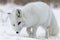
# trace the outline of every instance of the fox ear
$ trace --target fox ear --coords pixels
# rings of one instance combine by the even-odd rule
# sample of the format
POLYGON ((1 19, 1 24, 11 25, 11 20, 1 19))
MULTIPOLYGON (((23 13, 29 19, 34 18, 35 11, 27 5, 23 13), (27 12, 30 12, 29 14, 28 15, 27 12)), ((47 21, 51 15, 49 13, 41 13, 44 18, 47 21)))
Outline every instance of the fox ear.
POLYGON ((20 17, 21 11, 20 9, 17 9, 18 17, 20 17))
POLYGON ((17 11, 20 15, 20 11, 22 10, 17 9, 17 11))

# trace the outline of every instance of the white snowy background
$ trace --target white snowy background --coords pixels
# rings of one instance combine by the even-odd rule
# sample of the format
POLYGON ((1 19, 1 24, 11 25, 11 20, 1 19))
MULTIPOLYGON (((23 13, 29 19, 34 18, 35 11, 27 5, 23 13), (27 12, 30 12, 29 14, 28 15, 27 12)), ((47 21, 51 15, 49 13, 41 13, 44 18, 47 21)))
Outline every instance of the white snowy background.
MULTIPOLYGON (((26 28, 23 28, 21 32, 17 35, 14 30, 12 24, 11 26, 9 18, 7 19, 8 16, 7 13, 12 11, 13 10, 17 8, 21 8, 22 6, 20 4, 20 6, 13 4, 9 3, 11 4, 7 3, 9 4, 3 5, 0 4, 0 40, 60 40, 60 30, 59 31, 58 36, 54 37, 50 37, 47 39, 46 39, 42 36, 45 36, 45 32, 43 28, 39 27, 36 34, 37 34, 37 38, 29 38, 27 32, 26 33, 26 28)), ((59 29, 60 29, 60 8, 51 8, 54 13, 55 16, 58 23, 59 29)))

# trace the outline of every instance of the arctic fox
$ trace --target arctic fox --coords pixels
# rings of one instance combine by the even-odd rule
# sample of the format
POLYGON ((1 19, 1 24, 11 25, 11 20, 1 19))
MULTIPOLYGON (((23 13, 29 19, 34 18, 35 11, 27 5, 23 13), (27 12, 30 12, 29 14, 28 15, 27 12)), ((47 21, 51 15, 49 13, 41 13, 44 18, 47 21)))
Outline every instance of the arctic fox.
MULTIPOLYGON (((15 23, 15 22, 18 23, 17 21, 19 20, 19 24, 18 27, 16 26, 15 30, 18 31, 17 33, 24 27, 22 26, 24 24, 25 27, 27 27, 27 32, 29 34, 30 37, 36 37, 36 32, 39 26, 42 26, 46 32, 46 35, 45 36, 47 39, 49 36, 56 36, 58 34, 58 25, 57 25, 57 22, 55 17, 51 9, 50 9, 50 7, 45 3, 44 2, 31 2, 31 3, 29 3, 22 7, 22 8, 12 12, 12 14, 15 14, 15 16, 17 15, 20 15, 21 16, 15 17, 15 19, 16 19, 15 21, 13 20, 12 23, 15 23), (19 11, 18 11, 19 10, 19 11), (17 20, 17 21, 16 20, 17 20)), ((11 18, 13 18, 11 20, 14 19, 14 17, 12 15, 11 18)), ((15 25, 14 26, 15 26, 15 25)))

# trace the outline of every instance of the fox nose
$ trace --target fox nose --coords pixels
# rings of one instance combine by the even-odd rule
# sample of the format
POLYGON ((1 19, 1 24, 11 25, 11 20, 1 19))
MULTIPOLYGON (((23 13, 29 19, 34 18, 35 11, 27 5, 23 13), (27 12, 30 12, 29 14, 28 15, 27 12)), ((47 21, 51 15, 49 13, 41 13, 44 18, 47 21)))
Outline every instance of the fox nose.
POLYGON ((15 32, 18 34, 20 32, 15 32))

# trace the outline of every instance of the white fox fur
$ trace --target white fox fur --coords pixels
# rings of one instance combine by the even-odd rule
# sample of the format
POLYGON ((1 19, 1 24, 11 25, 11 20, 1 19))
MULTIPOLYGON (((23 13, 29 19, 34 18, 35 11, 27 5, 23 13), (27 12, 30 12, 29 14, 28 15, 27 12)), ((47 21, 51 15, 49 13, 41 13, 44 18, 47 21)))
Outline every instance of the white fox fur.
MULTIPOLYGON (((20 18, 16 19, 17 17, 16 14, 19 14, 17 13, 17 10, 12 12, 13 15, 15 15, 15 19, 14 19, 14 17, 11 17, 11 20, 14 19, 12 22, 12 23, 17 23, 17 21, 21 21, 21 24, 19 26, 18 25, 16 26, 15 29, 17 31, 19 32, 25 26, 25 27, 27 27, 27 33, 29 34, 30 37, 36 37, 36 31, 37 31, 37 29, 40 26, 42 26, 45 29, 46 32, 46 36, 45 37, 48 38, 49 36, 56 36, 58 34, 58 25, 57 25, 57 22, 56 19, 51 9, 50 8, 46 3, 43 3, 43 2, 32 2, 27 4, 20 9, 19 9, 20 10, 20 15, 22 16, 20 18), (32 32, 31 29, 32 29, 32 32), (14 21, 14 20, 16 20, 14 21), (24 26, 23 25, 24 25, 24 26), (17 27, 18 26, 18 27, 17 27)), ((11 14, 10 14, 11 15, 11 14)))

